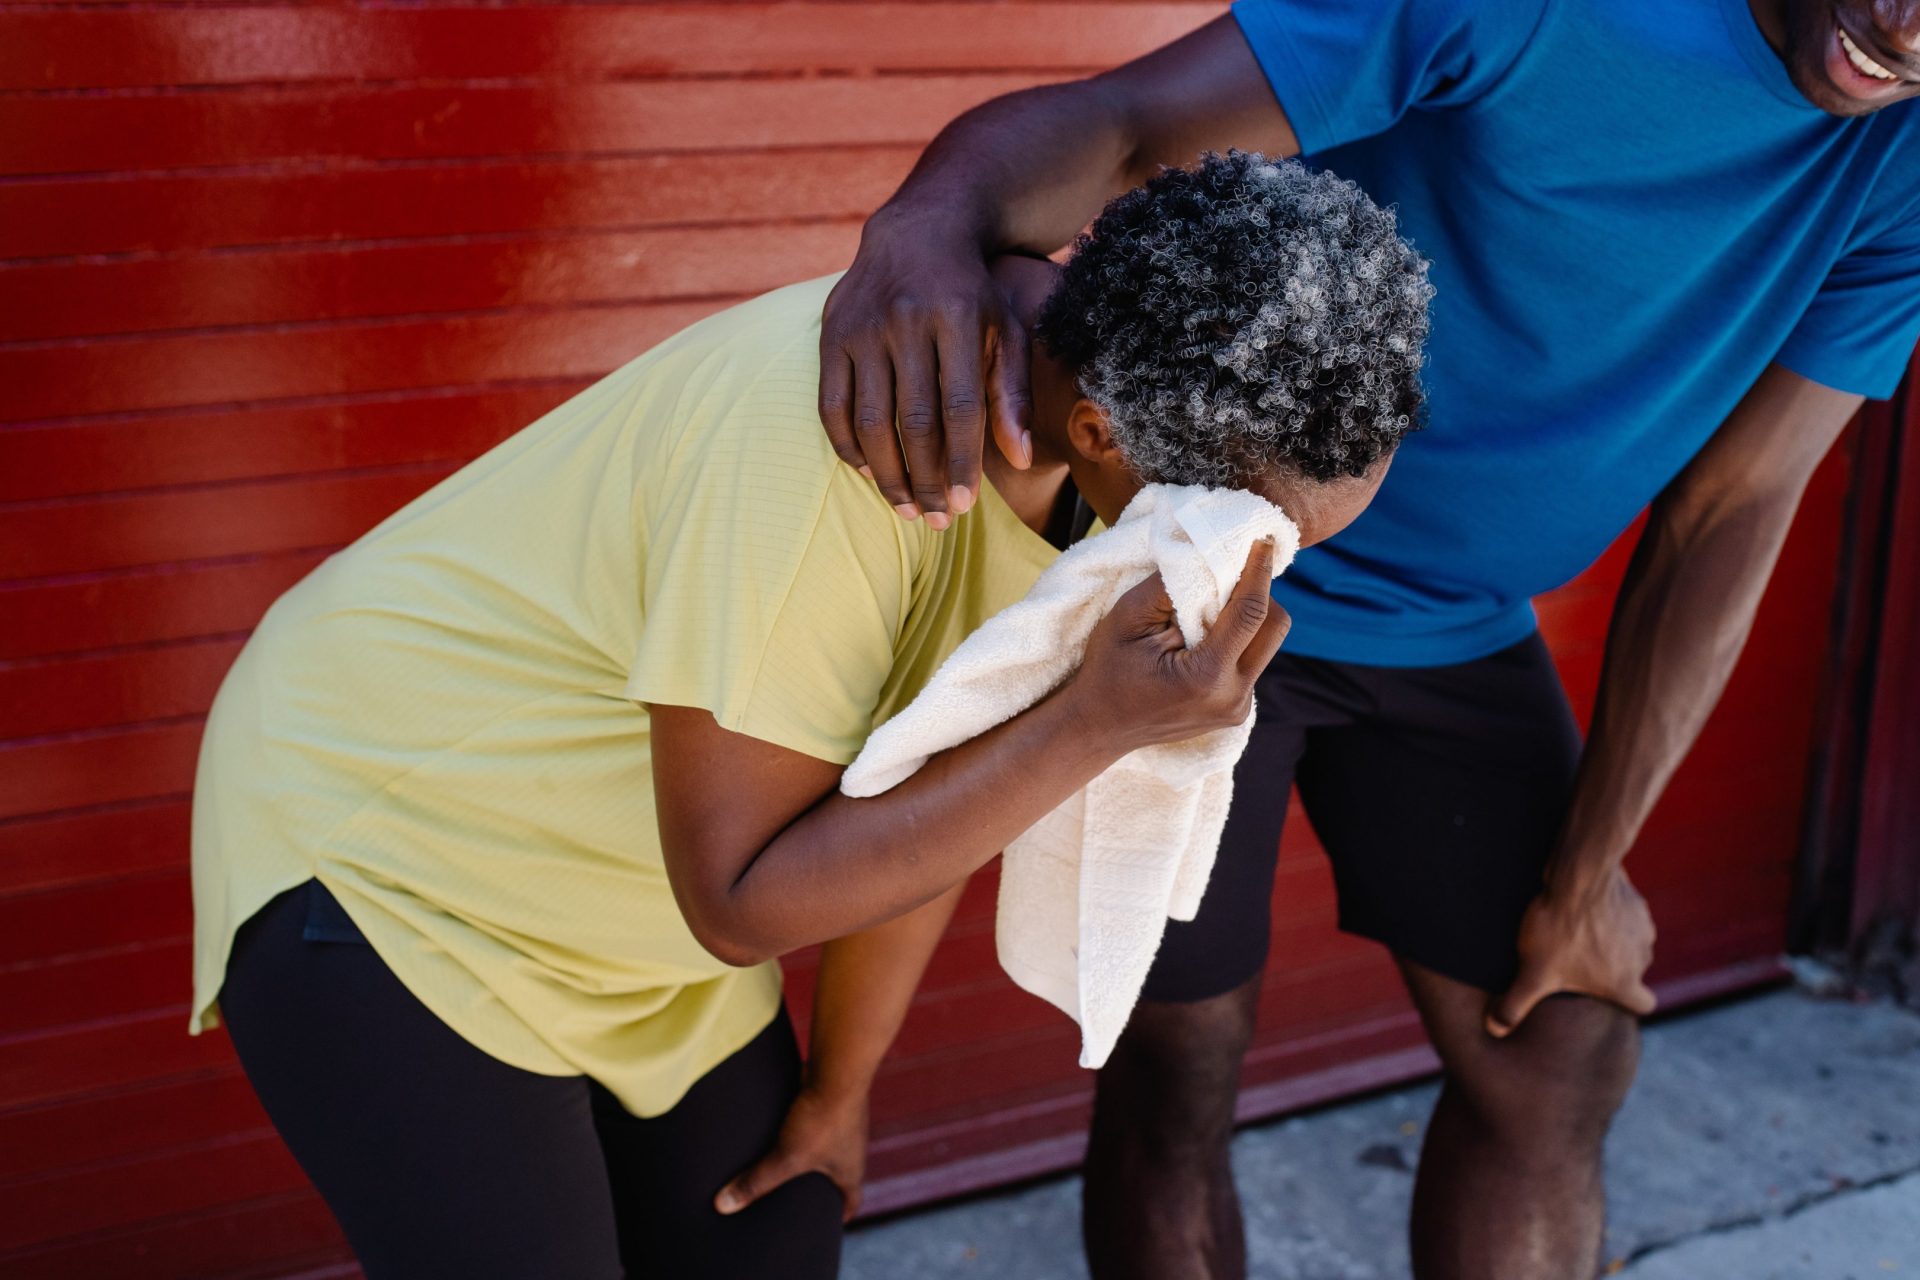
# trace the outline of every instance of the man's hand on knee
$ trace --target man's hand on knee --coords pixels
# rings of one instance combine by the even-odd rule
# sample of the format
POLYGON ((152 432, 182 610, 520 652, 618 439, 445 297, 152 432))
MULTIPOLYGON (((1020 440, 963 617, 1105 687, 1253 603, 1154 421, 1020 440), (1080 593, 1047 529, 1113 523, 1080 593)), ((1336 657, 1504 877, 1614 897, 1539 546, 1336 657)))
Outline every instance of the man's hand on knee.
POLYGON ((1521 968, 1507 991, 1489 1000, 1485 1018, 1487 1032, 1499 1039, 1511 1034, 1541 1001, 1556 993, 1569 992, 1603 999, 1641 1017, 1652 1012, 1658 1002, 1643 978, 1652 961, 1655 929, 1647 904, 1622 870, 1616 870, 1610 879, 1594 892, 1558 896, 1549 888, 1534 900, 1523 919, 1518 944, 1521 968))

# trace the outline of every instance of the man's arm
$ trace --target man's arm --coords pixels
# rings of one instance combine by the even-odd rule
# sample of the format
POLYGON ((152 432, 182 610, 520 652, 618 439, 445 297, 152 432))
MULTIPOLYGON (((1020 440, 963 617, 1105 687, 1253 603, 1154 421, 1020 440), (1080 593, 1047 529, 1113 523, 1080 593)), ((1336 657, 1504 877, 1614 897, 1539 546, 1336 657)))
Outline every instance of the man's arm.
POLYGON ((715 1206, 723 1213, 734 1213, 797 1176, 810 1172, 824 1173, 842 1190, 846 1219, 858 1212, 865 1163, 869 1096, 874 1078, 904 1019, 914 993, 964 891, 964 883, 913 912, 875 928, 827 943, 816 976, 808 1058, 802 1090, 790 1109, 774 1149, 719 1192, 715 1206))
POLYGON ((1202 151, 1235 147, 1291 157, 1300 147, 1236 21, 1225 15, 1160 50, 1088 80, 1032 89, 992 100, 960 116, 937 136, 899 191, 868 221, 855 262, 831 294, 823 318, 820 412, 837 454, 851 465, 867 468, 885 497, 908 517, 927 512, 936 528, 969 507, 977 493, 988 410, 1000 448, 1017 467, 1029 463, 1027 339, 988 274, 987 260, 1004 251, 1051 252, 1069 241, 1113 195, 1137 185, 1163 164, 1188 164, 1202 151))
POLYGON ((1644 903, 1627 879, 1621 864, 1647 816, 1699 733, 1731 674, 1805 487, 1821 459, 1864 399, 1819 385, 1777 364, 1769 367, 1701 452, 1657 497, 1615 606, 1595 715, 1569 812, 1542 891, 1521 925, 1521 969, 1511 989, 1489 1003, 1487 1025, 1494 1035, 1508 1034, 1545 996, 1564 991, 1593 995, 1645 1014, 1655 1001, 1643 978, 1652 956, 1653 928, 1644 903))

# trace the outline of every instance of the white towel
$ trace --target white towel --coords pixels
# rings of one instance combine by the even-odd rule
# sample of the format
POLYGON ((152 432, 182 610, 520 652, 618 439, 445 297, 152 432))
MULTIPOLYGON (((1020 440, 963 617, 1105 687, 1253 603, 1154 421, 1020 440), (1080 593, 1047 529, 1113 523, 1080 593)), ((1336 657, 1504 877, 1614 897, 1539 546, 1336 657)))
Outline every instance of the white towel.
MULTIPOLYGON (((1131 1013, 1169 919, 1192 920, 1211 872, 1232 794, 1232 772, 1253 728, 1252 712, 1241 724, 1182 742, 1152 746, 1131 752, 1009 844, 1004 853, 997 922, 999 962, 1017 984, 1067 1012, 1082 1028, 1082 1067, 1103 1065, 1131 1013)), ((1187 645, 1198 644, 1232 592, 1255 542, 1273 538, 1275 576, 1290 563, 1298 547, 1298 528, 1276 506, 1247 491, 1150 484, 1130 503, 1114 527, 1069 549, 1043 573, 1026 597, 990 619, 959 646, 910 705, 876 729, 840 783, 843 793, 859 798, 884 792, 915 773, 931 756, 975 737, 1038 702, 1079 667, 1089 634, 1122 594, 1156 570, 1160 573, 1187 645)))

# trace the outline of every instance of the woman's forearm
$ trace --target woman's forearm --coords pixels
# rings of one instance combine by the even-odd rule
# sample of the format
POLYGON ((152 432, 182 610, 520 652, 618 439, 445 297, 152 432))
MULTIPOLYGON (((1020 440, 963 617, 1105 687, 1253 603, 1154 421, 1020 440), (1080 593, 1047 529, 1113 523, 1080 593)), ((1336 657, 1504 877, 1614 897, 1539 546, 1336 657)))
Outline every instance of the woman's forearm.
POLYGON ((865 1165, 870 1090, 881 1063, 899 1031, 916 987, 965 887, 957 885, 929 903, 897 919, 825 945, 816 976, 810 1040, 803 1086, 793 1100, 771 1151, 717 1193, 714 1206, 722 1213, 735 1213, 794 1178, 810 1173, 825 1174, 844 1196, 843 1215, 850 1219, 859 1209, 865 1165))
POLYGON ((965 889, 963 882, 905 916, 825 944, 816 978, 807 1069, 807 1087, 833 1097, 863 1096, 869 1089, 880 1064, 896 1037, 921 979, 965 889))
POLYGON ((977 870, 1015 838, 1120 758, 1128 749, 1100 719, 1087 714, 1069 687, 1025 713, 960 746, 937 755, 909 779, 879 796, 856 799, 832 792, 768 843, 732 885, 728 895, 738 938, 751 951, 770 957, 819 940, 854 933, 918 907, 977 870))

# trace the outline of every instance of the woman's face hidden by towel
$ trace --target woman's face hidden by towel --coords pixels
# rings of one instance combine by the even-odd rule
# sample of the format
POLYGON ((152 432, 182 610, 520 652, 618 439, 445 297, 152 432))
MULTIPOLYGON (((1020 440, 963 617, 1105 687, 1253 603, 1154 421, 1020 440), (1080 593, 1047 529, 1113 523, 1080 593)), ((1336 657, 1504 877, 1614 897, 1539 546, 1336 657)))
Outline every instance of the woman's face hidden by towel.
MULTIPOLYGON (((1393 454, 1387 454, 1362 476, 1316 481, 1292 472, 1275 470, 1247 486, 1279 507, 1299 528, 1302 547, 1326 540, 1353 522, 1369 505, 1389 471, 1393 454)), ((1076 487, 1102 521, 1111 526, 1144 484, 1115 445, 1104 411, 1085 397, 1076 400, 1066 417, 1067 463, 1076 487)))

